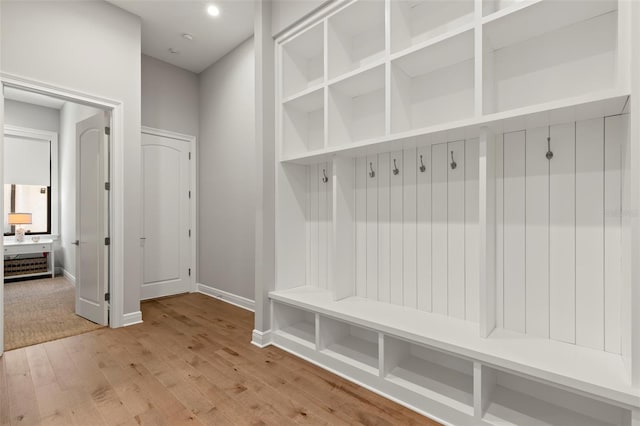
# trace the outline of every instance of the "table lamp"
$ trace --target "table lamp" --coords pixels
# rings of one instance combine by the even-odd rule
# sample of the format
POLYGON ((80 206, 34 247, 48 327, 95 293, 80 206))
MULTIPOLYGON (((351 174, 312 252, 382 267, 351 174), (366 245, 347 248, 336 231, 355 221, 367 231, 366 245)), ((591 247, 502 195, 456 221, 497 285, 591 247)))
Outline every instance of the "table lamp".
POLYGON ((23 227, 18 225, 32 224, 32 213, 8 213, 8 224, 16 226, 15 233, 15 240, 18 242, 23 242, 24 236, 25 231, 23 227))

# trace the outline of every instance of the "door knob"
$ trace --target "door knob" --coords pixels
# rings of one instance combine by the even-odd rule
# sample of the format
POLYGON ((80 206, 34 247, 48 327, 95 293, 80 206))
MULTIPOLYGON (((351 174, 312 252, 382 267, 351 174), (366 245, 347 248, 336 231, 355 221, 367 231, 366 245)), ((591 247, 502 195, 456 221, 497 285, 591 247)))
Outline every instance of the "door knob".
POLYGON ((79 240, 76 240, 72 242, 72 244, 78 246, 79 244, 79 240))

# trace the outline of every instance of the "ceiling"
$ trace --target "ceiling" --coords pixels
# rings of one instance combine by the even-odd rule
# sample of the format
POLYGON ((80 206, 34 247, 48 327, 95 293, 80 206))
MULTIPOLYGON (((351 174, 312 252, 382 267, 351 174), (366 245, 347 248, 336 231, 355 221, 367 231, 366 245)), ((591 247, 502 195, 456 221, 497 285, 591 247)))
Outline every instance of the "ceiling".
POLYGON ((253 34, 254 16, 253 0, 221 0, 203 1, 181 0, 106 0, 109 2, 140 17, 142 21, 142 53, 196 73, 200 73, 253 34), (215 4, 220 10, 220 16, 214 17, 207 14, 206 9, 209 4, 215 4), (183 37, 184 33, 192 34, 194 40, 188 40, 183 37), (170 47, 177 50, 176 54, 169 52, 170 47))
POLYGON ((60 110, 66 101, 59 99, 44 95, 33 92, 17 89, 10 87, 4 87, 4 92, 3 92, 5 99, 13 100, 25 103, 32 104, 60 110))

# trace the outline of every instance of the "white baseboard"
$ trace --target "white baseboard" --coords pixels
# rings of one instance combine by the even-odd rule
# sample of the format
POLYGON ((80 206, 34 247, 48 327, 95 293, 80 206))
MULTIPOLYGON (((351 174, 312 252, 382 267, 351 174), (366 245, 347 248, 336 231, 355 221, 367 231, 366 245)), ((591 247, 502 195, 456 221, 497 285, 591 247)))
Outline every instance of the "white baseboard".
POLYGON ((142 318, 142 314, 140 310, 136 312, 129 313, 123 315, 122 325, 125 327, 141 323, 143 322, 142 318))
POLYGON ((76 279, 75 276, 70 273, 65 269, 61 267, 59 267, 63 276, 65 276, 75 287, 76 283, 76 279))
POLYGON ((264 331, 264 332, 254 329, 252 333, 252 339, 251 343, 259 348, 263 348, 271 345, 271 330, 264 331))
POLYGON ((254 312, 255 301, 221 290, 215 288, 201 283, 197 283, 196 288, 198 292, 221 300, 252 312, 254 312))

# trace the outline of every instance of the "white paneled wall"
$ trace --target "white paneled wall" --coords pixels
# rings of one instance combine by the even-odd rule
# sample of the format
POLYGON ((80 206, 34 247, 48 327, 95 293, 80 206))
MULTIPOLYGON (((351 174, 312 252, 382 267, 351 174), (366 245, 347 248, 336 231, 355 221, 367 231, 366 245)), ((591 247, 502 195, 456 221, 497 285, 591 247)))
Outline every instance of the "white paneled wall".
POLYGON ((620 300, 621 154, 621 147, 627 137, 627 116, 623 115, 531 129, 499 135, 497 142, 496 190, 497 208, 497 325, 511 330, 616 353, 620 352, 620 300), (554 156, 549 160, 546 153, 550 150, 554 156))
POLYGON ((307 174, 308 179, 307 232, 308 249, 307 266, 307 285, 322 288, 329 288, 329 262, 331 238, 332 210, 332 190, 330 165, 326 162, 317 165, 309 166, 307 174), (327 175, 327 182, 322 181, 327 175))
POLYGON ((391 303, 477 322, 479 309, 479 270, 478 177, 479 145, 477 139, 458 141, 357 158, 355 162, 355 255, 356 295, 362 297, 391 303))

